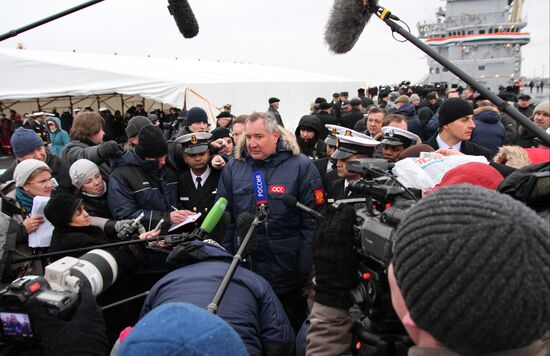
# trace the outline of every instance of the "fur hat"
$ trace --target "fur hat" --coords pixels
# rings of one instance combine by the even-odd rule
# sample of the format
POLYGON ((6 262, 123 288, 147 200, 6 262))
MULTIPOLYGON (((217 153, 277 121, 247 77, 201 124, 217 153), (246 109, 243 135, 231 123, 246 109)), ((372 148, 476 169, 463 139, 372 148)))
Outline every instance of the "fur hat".
POLYGON ((441 189, 421 200, 408 211, 396 230, 393 263, 396 280, 412 320, 446 347, 460 354, 484 354, 524 347, 538 340, 550 329, 550 265, 548 261, 550 246, 548 223, 525 205, 504 194, 467 184, 460 184, 441 189))
POLYGON ((82 201, 82 199, 66 193, 60 193, 56 194, 50 198, 44 209, 44 214, 46 218, 54 227, 59 228, 66 227, 71 221, 75 211, 76 211, 82 201))
POLYGON ((36 169, 41 168, 45 168, 50 170, 49 166, 44 162, 34 159, 26 159, 17 164, 13 174, 14 179, 16 183, 16 187, 23 187, 31 175, 36 169))

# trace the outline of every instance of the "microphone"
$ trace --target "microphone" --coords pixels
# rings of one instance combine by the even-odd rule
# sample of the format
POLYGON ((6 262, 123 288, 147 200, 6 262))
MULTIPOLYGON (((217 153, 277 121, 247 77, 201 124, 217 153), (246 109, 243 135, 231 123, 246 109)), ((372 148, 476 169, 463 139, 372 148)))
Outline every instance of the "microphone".
POLYGON ((213 206, 210 211, 205 218, 199 229, 207 233, 211 233, 218 223, 223 215, 228 203, 227 199, 223 197, 220 197, 213 206))
POLYGON ((353 47, 359 38, 363 30, 370 19, 371 13, 367 7, 366 1, 362 0, 335 0, 332 9, 325 31, 325 42, 328 44, 330 51, 336 54, 343 54, 349 52, 353 47))
POLYGON ((324 219, 324 216, 316 211, 308 207, 297 201, 297 200, 294 196, 290 195, 285 195, 283 198, 283 202, 286 207, 291 208, 297 208, 303 211, 304 211, 317 220, 322 219, 324 219))
POLYGON ((168 0, 168 9, 170 13, 174 18, 180 32, 185 38, 192 38, 196 36, 199 31, 199 27, 196 19, 187 0, 168 0))
MULTIPOLYGON (((236 227, 238 234, 242 244, 242 241, 248 232, 253 223, 254 219, 255 219, 255 215, 245 212, 239 215, 236 220, 236 227)), ((254 230, 251 235, 248 244, 247 244, 243 253, 243 257, 255 253, 257 248, 256 231, 254 230)))

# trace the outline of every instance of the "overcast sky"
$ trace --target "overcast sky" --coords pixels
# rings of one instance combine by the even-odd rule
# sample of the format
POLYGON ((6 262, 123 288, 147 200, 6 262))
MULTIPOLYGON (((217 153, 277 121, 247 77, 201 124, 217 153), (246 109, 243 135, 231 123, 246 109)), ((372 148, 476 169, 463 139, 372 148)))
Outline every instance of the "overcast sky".
MULTIPOLYGON (((233 61, 286 67, 341 76, 366 82, 369 85, 398 82, 402 80, 418 81, 427 73, 426 56, 410 43, 399 43, 394 40, 388 27, 377 18, 373 17, 352 51, 344 55, 332 55, 323 41, 324 30, 333 0, 280 0, 274 1, 252 0, 189 0, 200 27, 199 34, 194 39, 185 39, 180 35, 173 19, 166 8, 167 0, 107 0, 100 3, 0 43, 0 47, 14 48, 19 41, 28 49, 101 53, 116 53, 137 56, 175 57, 213 61, 233 61)), ((525 0, 523 14, 529 23, 525 30, 531 33, 531 43, 523 47, 522 74, 526 76, 541 76, 544 67, 544 75, 548 77, 549 51, 549 0, 525 0)), ((0 18, 0 34, 12 30, 84 2, 71 0, 4 0, 0 18)), ((436 19, 434 13, 438 6, 445 6, 445 0, 381 0, 380 4, 385 6, 409 24, 413 33, 417 35, 416 23, 420 21, 436 19)))

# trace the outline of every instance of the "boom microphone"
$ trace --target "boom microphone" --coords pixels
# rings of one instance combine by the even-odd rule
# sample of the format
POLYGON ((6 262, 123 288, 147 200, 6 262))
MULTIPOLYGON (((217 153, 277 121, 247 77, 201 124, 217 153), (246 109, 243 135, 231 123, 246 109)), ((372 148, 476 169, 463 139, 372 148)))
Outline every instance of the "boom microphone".
POLYGON ((303 211, 304 211, 316 219, 324 219, 323 215, 297 201, 296 197, 295 197, 291 195, 285 195, 283 198, 283 202, 286 207, 291 208, 297 208, 303 211))
POLYGON ((168 9, 170 13, 174 18, 180 32, 185 38, 193 38, 198 34, 199 28, 197 21, 195 17, 187 0, 168 0, 168 9))
POLYGON ((344 54, 351 50, 359 38, 363 30, 370 19, 371 13, 367 6, 367 1, 361 0, 335 0, 332 9, 325 31, 325 41, 328 45, 330 50, 336 54, 344 54))

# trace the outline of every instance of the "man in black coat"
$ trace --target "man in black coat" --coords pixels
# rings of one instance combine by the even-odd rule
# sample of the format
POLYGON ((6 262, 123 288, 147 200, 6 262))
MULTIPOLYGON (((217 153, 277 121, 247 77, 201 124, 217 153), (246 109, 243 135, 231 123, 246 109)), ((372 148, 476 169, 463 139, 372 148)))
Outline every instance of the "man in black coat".
POLYGON ((337 125, 337 120, 331 113, 332 104, 327 102, 323 102, 319 104, 319 110, 316 116, 321 120, 321 124, 323 128, 319 136, 320 139, 324 140, 329 134, 328 130, 326 129, 325 125, 329 124, 332 125, 337 125))
POLYGON ((196 222, 200 225, 215 202, 220 171, 209 167, 210 152, 208 144, 211 134, 206 132, 198 132, 184 135, 177 139, 176 143, 182 143, 183 153, 183 158, 190 169, 181 175, 178 179, 178 195, 180 208, 202 214, 201 218, 196 222))
POLYGON ((470 104, 465 100, 458 98, 452 98, 445 101, 441 106, 439 110, 439 132, 424 142, 436 150, 442 148, 449 148, 454 149, 468 155, 485 156, 490 162, 492 159, 491 152, 487 149, 469 141, 475 126, 473 119, 473 110, 470 104))
POLYGON ((360 120, 363 119, 362 104, 361 99, 357 98, 353 98, 350 102, 351 107, 351 111, 348 112, 342 115, 340 119, 341 126, 351 129, 355 128, 355 124, 360 120))
POLYGON ((279 109, 279 105, 280 99, 274 97, 270 97, 268 101, 269 105, 268 112, 269 112, 275 117, 277 121, 280 126, 284 127, 283 121, 281 116, 278 110, 279 109))

